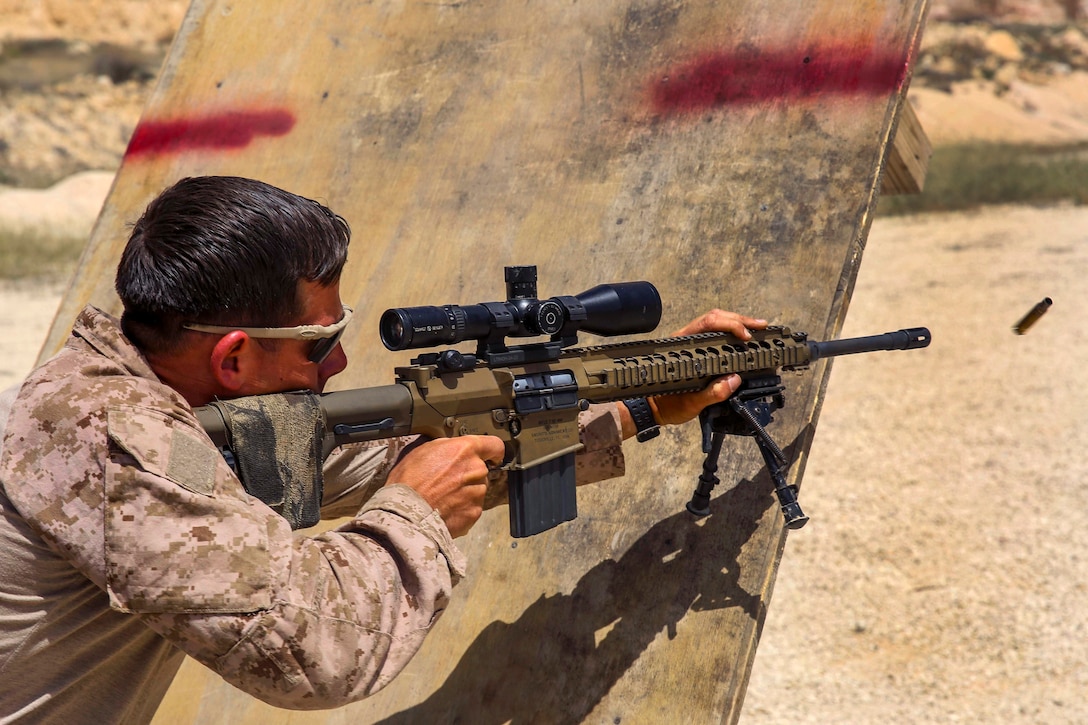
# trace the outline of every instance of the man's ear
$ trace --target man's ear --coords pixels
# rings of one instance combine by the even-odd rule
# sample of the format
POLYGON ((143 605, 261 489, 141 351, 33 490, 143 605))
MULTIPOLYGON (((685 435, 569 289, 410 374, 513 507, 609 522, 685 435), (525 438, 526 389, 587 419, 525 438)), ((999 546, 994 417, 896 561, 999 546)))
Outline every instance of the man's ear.
POLYGON ((238 392, 250 378, 257 366, 258 344, 244 332, 236 330, 222 336, 212 349, 210 357, 211 370, 216 382, 226 390, 233 393, 238 392))

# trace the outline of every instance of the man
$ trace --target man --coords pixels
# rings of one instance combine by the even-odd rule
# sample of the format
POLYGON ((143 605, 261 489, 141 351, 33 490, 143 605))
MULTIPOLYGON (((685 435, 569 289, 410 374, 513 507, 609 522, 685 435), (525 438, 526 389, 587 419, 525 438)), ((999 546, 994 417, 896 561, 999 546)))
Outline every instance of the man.
MULTIPOLYGON (((445 606, 466 565, 452 538, 465 534, 482 514, 491 466, 503 459, 503 443, 491 436, 466 436, 407 446, 405 439, 345 447, 326 460, 322 515, 352 517, 349 523, 323 535, 294 536, 287 521, 247 493, 198 424, 192 409, 214 400, 307 388, 318 393, 348 362, 338 339, 351 316, 338 294, 350 234, 346 222, 319 204, 253 180, 225 177, 184 179, 155 198, 135 226, 117 269, 116 288, 125 308, 120 322, 90 306, 81 313, 63 351, 28 377, 10 411, 0 463, 0 721, 148 722, 186 652, 234 685, 275 706, 302 709, 337 707, 377 691, 405 666, 445 606)), ((621 440, 637 430, 625 406, 610 404, 584 413, 580 482, 622 475, 621 440)), ((732 375, 697 393, 648 401, 658 424, 686 422, 707 404, 725 399, 740 382, 732 375)), ((721 329, 745 338, 765 322, 717 310, 691 323, 682 333, 721 329)))

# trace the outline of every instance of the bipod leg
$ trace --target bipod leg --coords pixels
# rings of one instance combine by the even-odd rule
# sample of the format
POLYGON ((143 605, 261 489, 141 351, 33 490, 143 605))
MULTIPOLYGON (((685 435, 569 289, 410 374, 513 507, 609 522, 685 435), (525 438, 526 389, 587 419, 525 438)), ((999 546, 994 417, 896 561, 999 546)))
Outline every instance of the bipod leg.
POLYGON ((798 502, 795 489, 787 484, 784 473, 787 463, 785 455, 758 419, 755 412, 743 401, 730 399, 729 402, 734 412, 746 423, 749 434, 754 437, 764 459, 775 486, 775 491, 788 529, 802 528, 809 519, 803 512, 798 502))
POLYGON ((718 467, 718 461, 725 434, 719 431, 713 431, 707 438, 708 429, 704 426, 704 450, 706 454, 703 464, 703 470, 699 477, 696 489, 687 505, 687 510, 693 514, 702 517, 710 514, 709 504, 711 491, 721 481, 716 474, 718 467))
POLYGON ((768 443, 763 436, 754 435, 756 442, 760 449, 775 486, 775 493, 778 499, 785 521, 786 527, 790 529, 798 529, 802 527, 808 522, 809 518, 802 510, 797 499, 795 488, 787 484, 782 464, 786 461, 779 448, 772 442, 768 443))

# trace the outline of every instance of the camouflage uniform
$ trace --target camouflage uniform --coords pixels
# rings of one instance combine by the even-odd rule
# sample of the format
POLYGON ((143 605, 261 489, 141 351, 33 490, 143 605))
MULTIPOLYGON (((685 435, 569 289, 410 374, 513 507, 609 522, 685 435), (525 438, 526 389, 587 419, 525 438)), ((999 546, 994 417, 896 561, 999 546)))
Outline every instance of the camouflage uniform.
MULTIPOLYGON (((82 312, 63 351, 29 377, 12 407, 0 459, 0 723, 23 715, 37 722, 149 722, 186 652, 236 686, 276 706, 300 709, 335 708, 380 689, 406 665, 445 606, 466 565, 440 517, 412 489, 384 481, 406 441, 344 447, 326 462, 323 515, 353 517, 338 529, 316 536, 292 535, 288 523, 247 493, 203 432, 186 400, 159 380, 111 317, 89 306, 82 312)), ((580 457, 580 480, 623 475, 617 420, 598 410, 584 420, 587 453, 580 457)))

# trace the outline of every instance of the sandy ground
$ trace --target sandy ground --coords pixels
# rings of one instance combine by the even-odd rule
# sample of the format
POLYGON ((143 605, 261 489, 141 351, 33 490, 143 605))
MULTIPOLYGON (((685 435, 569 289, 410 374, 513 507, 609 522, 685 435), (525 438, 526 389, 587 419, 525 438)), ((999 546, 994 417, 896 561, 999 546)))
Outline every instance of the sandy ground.
POLYGON ((65 291, 65 284, 51 283, 45 285, 0 280, 0 340, 0 391, 18 381, 32 369, 65 291))
POLYGON ((952 92, 947 93, 930 88, 911 89, 909 97, 918 118, 930 141, 936 145, 981 141, 1005 143, 1056 144, 1081 142, 1088 138, 1088 73, 1080 71, 1055 79, 1047 85, 1037 85, 1014 80, 1006 92, 996 95, 992 83, 966 81, 954 84, 952 92))
POLYGON ((1083 335, 1088 257, 1088 208, 998 208, 982 212, 876 220, 869 239, 843 335, 872 334, 904 326, 927 325, 934 335, 931 348, 913 353, 836 359, 800 497, 812 522, 789 535, 745 703, 742 725, 773 723, 1088 723, 1088 537, 1078 507, 1088 504, 1088 429, 1083 425, 1088 396, 1076 372, 1088 358, 1088 342, 1083 335), (1053 298, 1051 310, 1021 337, 1010 328, 1043 297, 1053 298))
MULTIPOLYGON (((843 335, 872 334, 909 326, 929 326, 934 338, 930 349, 911 353, 836 359, 801 495, 810 524, 789 536, 746 699, 741 723, 1088 723, 1088 604, 1088 531, 1081 525, 1079 505, 1088 506, 1088 428, 1081 424, 1088 397, 1075 372, 1088 357, 1088 341, 1082 331, 1088 263, 1088 209, 1007 207, 970 213, 877 219, 870 236, 843 335), (1024 336, 1013 335, 1012 326, 1044 296, 1055 301, 1049 312, 1024 336)), ((8 284, 0 290, 0 388, 29 371, 64 291, 61 285, 39 288, 8 284)))

